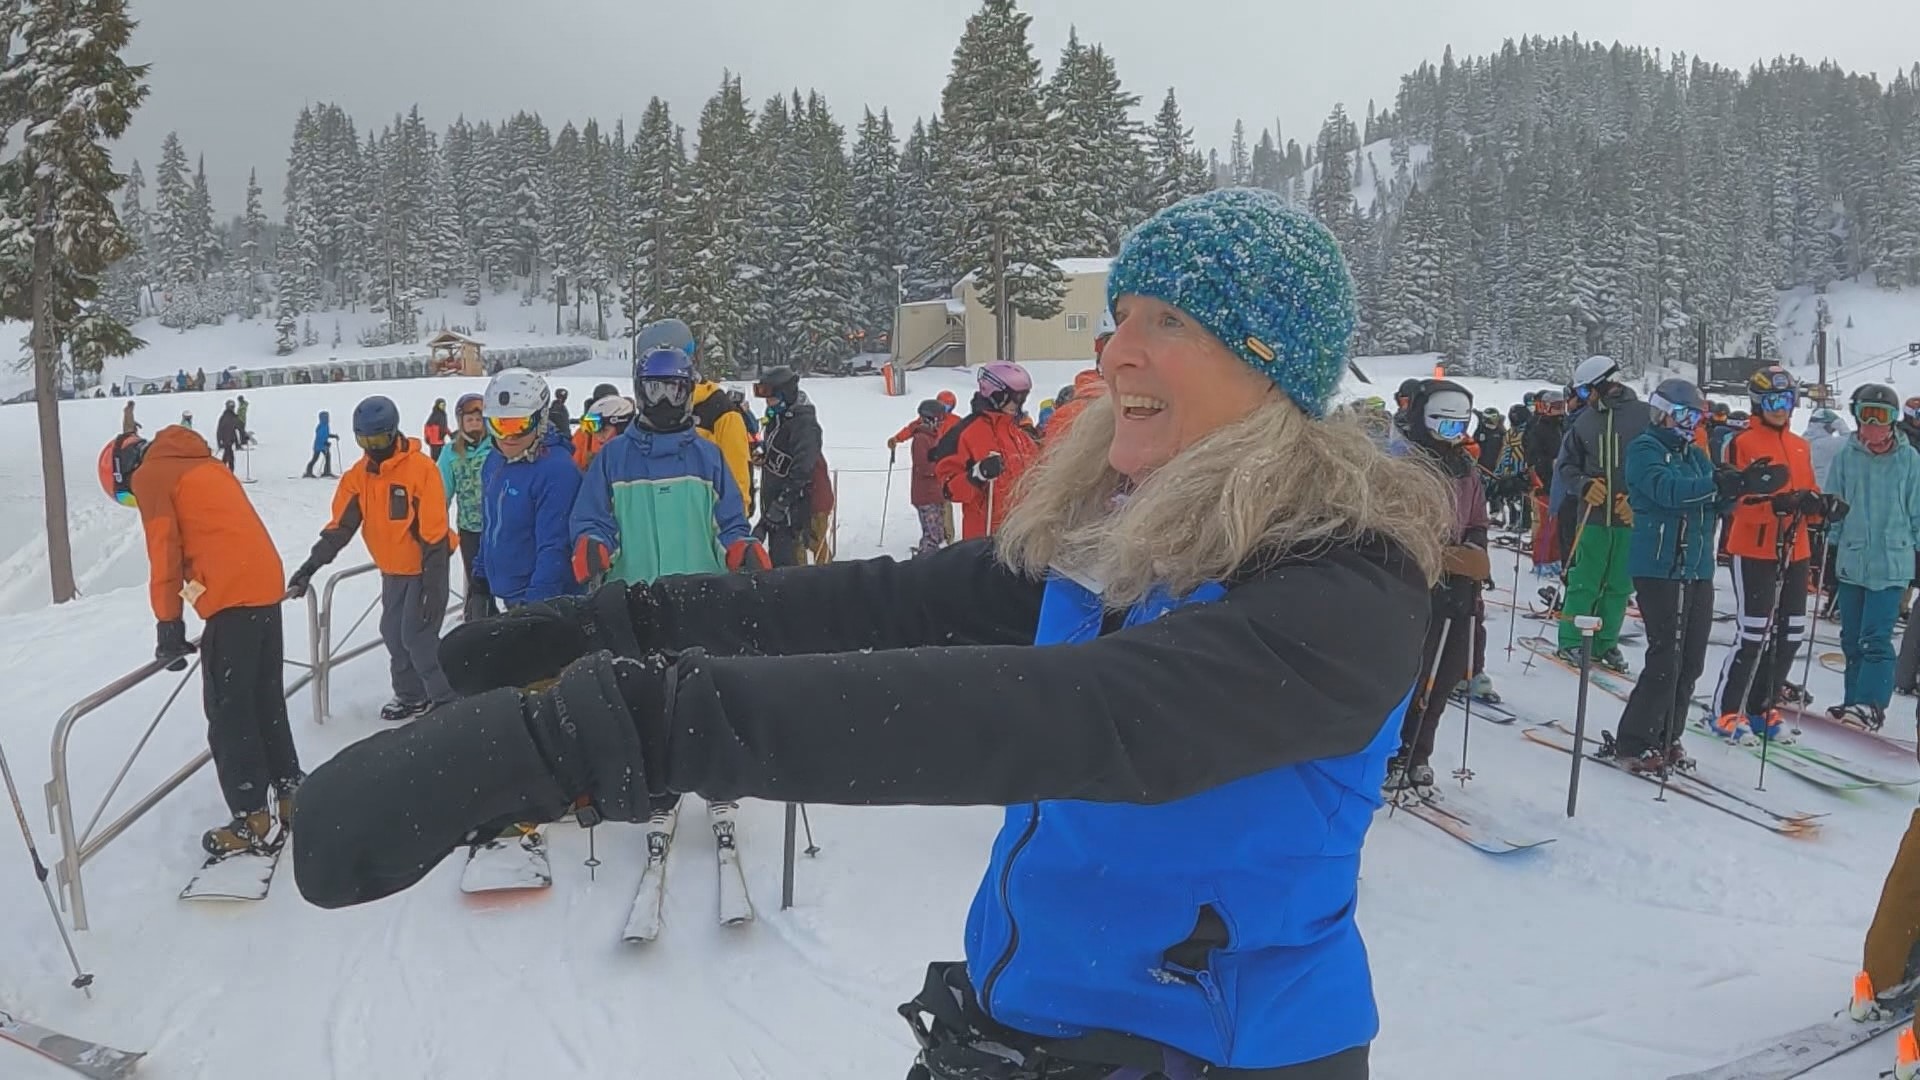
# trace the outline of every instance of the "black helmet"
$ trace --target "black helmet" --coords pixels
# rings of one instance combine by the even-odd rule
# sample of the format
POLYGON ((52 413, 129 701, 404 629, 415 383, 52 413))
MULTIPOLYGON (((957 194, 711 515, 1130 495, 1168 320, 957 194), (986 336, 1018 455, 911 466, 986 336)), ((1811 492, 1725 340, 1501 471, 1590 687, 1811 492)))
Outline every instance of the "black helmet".
POLYGON ((753 388, 755 396, 791 402, 796 392, 800 378, 799 374, 788 366, 777 366, 764 370, 756 380, 753 388))
POLYGON ((936 421, 945 416, 946 412, 945 408, 938 400, 928 399, 921 402, 917 409, 917 414, 921 419, 929 421, 936 421))
POLYGON ((1889 387, 1882 384, 1864 384, 1854 390, 1850 399, 1850 411, 1857 421, 1861 419, 1860 412, 1863 405, 1883 406, 1887 411, 1886 423, 1891 424, 1901 416, 1901 404, 1897 393, 1889 387))
POLYGON ((1408 378, 1401 383, 1395 394, 1396 400, 1403 404, 1409 402, 1420 390, 1424 380, 1417 378, 1408 378))
POLYGON ((613 384, 603 383, 596 386, 589 402, 597 402, 605 398, 619 396, 619 391, 613 384))

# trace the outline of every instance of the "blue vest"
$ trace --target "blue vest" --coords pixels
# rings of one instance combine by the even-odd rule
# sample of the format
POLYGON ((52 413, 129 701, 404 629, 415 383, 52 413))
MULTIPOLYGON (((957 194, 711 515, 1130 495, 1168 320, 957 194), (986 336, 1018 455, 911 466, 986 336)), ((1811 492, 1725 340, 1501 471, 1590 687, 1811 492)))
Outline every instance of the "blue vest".
MULTIPOLYGON (((1371 1041, 1379 1029, 1366 951, 1354 920, 1362 843, 1380 799, 1387 759, 1398 749, 1405 698, 1365 749, 1352 755, 1271 769, 1174 802, 1152 805, 1056 800, 1009 808, 966 927, 968 972, 982 1006, 1002 1024, 1045 1038, 1070 1038, 1098 1030, 1116 1031, 1170 1046, 1219 1067, 1270 1068, 1316 1060, 1371 1041), (1222 935, 1225 941, 1196 950, 1193 942, 1222 935)), ((1047 583, 1034 642, 1039 645, 1082 642, 1098 637, 1102 612, 1098 596, 1077 583, 1055 577, 1047 583)), ((1126 626, 1148 622, 1183 604, 1215 601, 1227 590, 1210 583, 1181 600, 1155 595, 1128 612, 1126 626)))

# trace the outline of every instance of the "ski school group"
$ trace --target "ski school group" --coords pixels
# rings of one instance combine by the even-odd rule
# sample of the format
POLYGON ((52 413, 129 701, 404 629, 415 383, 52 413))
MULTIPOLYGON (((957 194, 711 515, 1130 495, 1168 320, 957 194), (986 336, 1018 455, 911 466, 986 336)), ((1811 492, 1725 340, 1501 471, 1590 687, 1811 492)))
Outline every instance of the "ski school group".
MULTIPOLYGON (((693 335, 681 322, 653 323, 636 342, 633 399, 592 404, 586 451, 555 429, 543 380, 511 370, 457 405, 437 464, 377 396, 353 410, 360 459, 344 471, 321 539, 290 578, 237 480, 187 428, 120 435, 101 454, 101 483, 146 525, 161 660, 186 665, 183 604, 200 613, 210 741, 233 821, 206 833, 205 895, 263 895, 282 845, 291 841, 301 894, 323 908, 365 903, 413 886, 452 853, 467 852, 466 888, 549 884, 538 827, 562 819, 642 823, 649 857, 625 936, 642 942, 658 931, 661 882, 680 792, 708 799, 720 862, 720 919, 751 918, 729 810, 736 800, 1006 808, 969 920, 963 962, 930 963, 925 989, 899 1010, 914 1031, 916 1080, 1363 1080, 1380 1022, 1355 912, 1362 841, 1386 801, 1431 807, 1434 736, 1453 687, 1474 688, 1495 506, 1542 489, 1525 513, 1563 546, 1568 583, 1560 638, 1540 655, 1616 681, 1630 701, 1606 748, 1608 763, 1791 835, 1812 825, 1716 787, 1679 743, 1709 633, 1721 517, 1740 602, 1739 644, 1709 714, 1716 736, 1786 751, 1778 694, 1805 630, 1811 560, 1832 568, 1848 670, 1844 716, 1877 726, 1894 685, 1891 632, 1920 541, 1920 454, 1898 441, 1892 391, 1863 386, 1849 404, 1859 428, 1817 484, 1810 447, 1787 429, 1800 395, 1784 370, 1755 378, 1756 425, 1712 457, 1700 445, 1711 409, 1695 386, 1670 379, 1640 402, 1604 356, 1580 363, 1566 392, 1533 402, 1541 442, 1562 425, 1549 468, 1481 468, 1472 394, 1445 378, 1412 384, 1376 448, 1364 419, 1334 414, 1355 320, 1351 279, 1331 233, 1269 192, 1225 189, 1183 199, 1135 229, 1112 263, 1098 365, 1040 425, 1023 418, 1032 379, 1012 362, 983 365, 968 418, 935 399, 889 445, 911 444, 922 539, 914 557, 808 565, 820 427, 792 372, 768 371, 754 389, 769 404, 762 445, 735 453, 700 405, 726 393, 697 374, 693 335), (297 597, 358 531, 382 572, 382 631, 394 673, 393 723, 302 776, 281 694, 280 602, 297 597), (1648 644, 1647 668, 1630 688, 1618 641, 1635 590, 1648 644), (469 561, 465 619, 441 639, 453 551, 469 561), (950 543, 944 503, 961 505, 961 539, 950 543)), ((1774 1050, 1792 1058, 1911 1018, 1910 956, 1920 932, 1920 814, 1916 814, 1875 919, 1849 1030, 1796 1033, 1774 1050)), ((1873 770, 1830 757, 1794 759, 1867 783, 1873 770)))

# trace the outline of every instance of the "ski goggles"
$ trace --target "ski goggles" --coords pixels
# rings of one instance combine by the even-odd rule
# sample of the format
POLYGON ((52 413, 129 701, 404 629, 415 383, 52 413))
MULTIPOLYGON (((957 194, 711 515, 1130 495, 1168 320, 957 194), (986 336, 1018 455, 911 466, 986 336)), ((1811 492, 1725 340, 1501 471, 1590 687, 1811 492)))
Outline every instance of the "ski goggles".
POLYGON ((665 406, 677 408, 686 406, 690 400, 693 385, 689 380, 680 378, 642 378, 636 385, 641 407, 665 406))
POLYGON ((488 431, 497 439, 512 439, 526 435, 536 427, 539 419, 534 415, 520 417, 486 417, 488 431))
POLYGON ((397 432, 385 432, 372 434, 355 434, 355 442, 364 450, 379 452, 391 448, 395 443, 398 437, 397 432))
POLYGON ((590 434, 596 433, 604 427, 606 421, 597 413, 588 413, 579 418, 578 423, 579 429, 590 434))
POLYGON ((1456 441, 1466 438, 1472 420, 1465 418, 1437 418, 1431 422, 1431 429, 1438 438, 1448 441, 1456 441))
POLYGON ((1763 393, 1753 400, 1761 412, 1790 412, 1797 406, 1797 392, 1792 390, 1783 390, 1763 393))
POLYGON ((1690 406, 1677 404, 1669 406, 1667 412, 1677 427, 1689 432, 1693 431, 1705 418, 1706 414, 1704 410, 1690 406))
POLYGON ((1864 402, 1856 405, 1854 409, 1855 418, 1863 425, 1891 426, 1894 422, 1895 410, 1892 406, 1880 403, 1864 402))

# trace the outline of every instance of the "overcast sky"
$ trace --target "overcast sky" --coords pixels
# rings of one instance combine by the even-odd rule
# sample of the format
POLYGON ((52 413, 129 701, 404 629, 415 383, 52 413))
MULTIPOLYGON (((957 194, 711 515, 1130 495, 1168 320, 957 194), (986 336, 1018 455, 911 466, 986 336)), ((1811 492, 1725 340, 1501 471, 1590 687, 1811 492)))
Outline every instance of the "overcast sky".
MULTIPOLYGON (((131 58, 152 64, 151 91, 118 155, 152 169, 166 131, 178 130, 190 154, 204 153, 220 215, 239 211, 248 168, 258 166, 271 212, 277 213, 292 125, 302 104, 333 100, 364 130, 417 103, 436 131, 463 111, 471 120, 537 110, 556 130, 565 119, 636 120, 650 95, 663 96, 691 136, 701 106, 727 68, 741 73, 750 102, 794 86, 819 88, 850 131, 865 106, 890 108, 902 137, 915 116, 935 112, 955 43, 977 0, 206 0, 130 0, 137 21, 131 58)), ((1115 55, 1122 79, 1150 114, 1171 84, 1201 147, 1225 147, 1237 116, 1254 132, 1278 120, 1288 137, 1308 142, 1335 101, 1361 120, 1369 98, 1390 104, 1401 75, 1452 46, 1459 57, 1491 52, 1507 37, 1567 34, 1687 52, 1729 66, 1792 52, 1890 76, 1920 58, 1920 2, 1892 0, 1407 0, 1024 0, 1037 53, 1050 72, 1071 26, 1115 55)))

